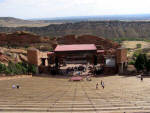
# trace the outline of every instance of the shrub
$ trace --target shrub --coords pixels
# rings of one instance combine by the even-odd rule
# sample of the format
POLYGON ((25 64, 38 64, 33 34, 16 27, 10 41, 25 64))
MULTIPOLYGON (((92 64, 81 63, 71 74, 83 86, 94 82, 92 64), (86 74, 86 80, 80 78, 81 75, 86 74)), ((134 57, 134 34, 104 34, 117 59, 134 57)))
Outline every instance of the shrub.
POLYGON ((17 63, 9 62, 7 67, 5 64, 0 63, 0 73, 10 74, 11 75, 26 74, 30 73, 35 74, 36 72, 36 66, 34 65, 30 65, 26 63, 21 62, 17 63))
POLYGON ((24 68, 22 64, 20 63, 16 63, 15 66, 16 67, 15 74, 25 74, 25 72, 23 70, 24 68))
POLYGON ((146 69, 148 73, 150 70, 150 59, 149 59, 146 64, 146 69))
POLYGON ((131 60, 133 61, 129 61, 128 64, 130 65, 134 65, 135 63, 135 61, 131 60))
POLYGON ((28 70, 29 66, 27 63, 22 62, 18 63, 22 66, 22 70, 23 74, 28 74, 28 70))
POLYGON ((132 50, 130 49, 132 48, 127 48, 128 51, 132 50))
POLYGON ((29 45, 25 45, 24 48, 27 48, 25 49, 29 48, 29 45))
POLYGON ((4 66, 6 65, 0 63, 0 73, 11 74, 11 75, 26 74, 30 73, 35 74, 36 72, 36 66, 34 65, 30 65, 26 63, 21 62, 17 63, 10 62, 9 61, 8 66, 4 66))
POLYGON ((136 48, 141 48, 142 45, 140 44, 136 44, 136 48))
POLYGON ((5 73, 6 69, 7 68, 5 64, 0 63, 0 73, 5 73))
POLYGON ((14 63, 10 61, 8 64, 6 72, 6 74, 14 74, 12 75, 16 74, 16 67, 14 63))
POLYGON ((36 73, 36 66, 32 64, 31 63, 28 67, 28 72, 34 74, 36 73))
POLYGON ((143 50, 140 49, 136 50, 133 54, 132 58, 134 59, 132 60, 136 60, 136 59, 139 55, 140 53, 141 55, 142 51, 143 50))

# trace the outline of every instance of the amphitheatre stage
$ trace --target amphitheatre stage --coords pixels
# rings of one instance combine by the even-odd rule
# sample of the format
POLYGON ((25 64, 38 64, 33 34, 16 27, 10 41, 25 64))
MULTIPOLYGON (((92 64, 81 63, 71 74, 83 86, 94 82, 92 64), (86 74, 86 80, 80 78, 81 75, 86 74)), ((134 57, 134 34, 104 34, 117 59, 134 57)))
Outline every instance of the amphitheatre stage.
POLYGON ((23 78, 7 80, 1 80, 0 85, 0 112, 11 113, 9 112, 22 113, 35 113, 39 112, 44 113, 50 112, 65 113, 125 113, 148 113, 150 110, 150 96, 149 98, 150 90, 150 78, 144 78, 143 82, 138 78, 134 77, 120 76, 109 76, 96 78, 92 77, 92 81, 88 81, 68 82, 68 78, 46 77, 37 77, 23 78), (11 88, 13 84, 20 84, 20 89, 13 89, 11 88), (103 80, 105 84, 105 88, 103 89, 101 88, 100 83, 101 80, 103 80), (100 87, 96 90, 95 86, 98 81, 100 87))

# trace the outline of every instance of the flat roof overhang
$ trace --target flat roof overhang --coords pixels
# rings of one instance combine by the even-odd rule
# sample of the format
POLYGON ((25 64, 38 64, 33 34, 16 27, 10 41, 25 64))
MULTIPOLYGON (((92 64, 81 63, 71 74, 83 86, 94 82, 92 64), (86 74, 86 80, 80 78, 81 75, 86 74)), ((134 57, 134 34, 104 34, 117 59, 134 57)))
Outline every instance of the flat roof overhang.
POLYGON ((96 44, 74 44, 72 45, 57 45, 57 46, 54 51, 55 52, 66 52, 69 51, 67 52, 72 51, 97 51, 97 49, 95 45, 96 44))

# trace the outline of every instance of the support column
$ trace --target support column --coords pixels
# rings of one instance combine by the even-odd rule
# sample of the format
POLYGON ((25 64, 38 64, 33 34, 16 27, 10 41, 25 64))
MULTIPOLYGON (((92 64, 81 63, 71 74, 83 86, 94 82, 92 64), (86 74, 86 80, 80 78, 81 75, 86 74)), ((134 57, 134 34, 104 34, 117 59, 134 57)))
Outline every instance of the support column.
POLYGON ((118 66, 119 64, 118 68, 119 66, 119 74, 122 74, 124 72, 124 68, 123 63, 119 63, 118 66))
POLYGON ((122 62, 121 64, 121 72, 122 74, 124 70, 124 66, 122 62))
POLYGON ((36 68, 36 74, 39 74, 39 69, 37 65, 36 68))

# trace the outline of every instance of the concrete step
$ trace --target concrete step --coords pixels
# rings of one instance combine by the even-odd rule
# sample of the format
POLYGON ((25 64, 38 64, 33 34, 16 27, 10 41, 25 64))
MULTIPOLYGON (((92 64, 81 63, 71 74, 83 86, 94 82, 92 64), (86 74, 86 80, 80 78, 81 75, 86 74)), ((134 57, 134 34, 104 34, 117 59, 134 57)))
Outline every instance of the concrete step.
POLYGON ((41 101, 43 102, 37 101, 24 101, 20 102, 10 101, 10 103, 7 99, 6 101, 0 101, 0 112, 91 112, 97 111, 102 113, 103 112, 121 112, 123 113, 125 111, 128 113, 132 112, 133 113, 138 113, 137 111, 141 111, 139 113, 150 113, 150 112, 147 111, 150 111, 150 103, 145 101, 138 101, 124 102, 115 100, 103 101, 105 100, 101 101, 103 102, 99 101, 92 100, 92 103, 89 102, 89 100, 85 101, 57 101, 59 102, 53 101, 47 102, 41 101))
POLYGON ((17 112, 15 111, 20 112, 24 111, 35 112, 71 112, 71 111, 75 112, 94 111, 134 111, 139 110, 146 111, 150 110, 150 106, 148 107, 143 106, 135 107, 103 107, 99 108, 95 107, 97 108, 93 107, 94 108, 90 107, 87 108, 87 107, 78 108, 74 106, 72 108, 70 107, 63 108, 55 106, 53 107, 55 108, 52 108, 48 107, 50 108, 36 107, 37 108, 29 107, 26 108, 22 107, 24 108, 20 108, 16 107, 18 108, 8 107, 0 107, 0 111, 1 111, 5 112, 3 111, 9 112, 7 111, 13 112, 17 112))
MULTIPOLYGON (((89 101, 85 102, 58 102, 60 101, 56 102, 55 101, 51 102, 26 102, 22 101, 24 102, 0 102, 0 106, 4 106, 15 105, 19 105, 24 106, 22 105, 29 106, 33 106, 31 105, 36 106, 40 106, 40 105, 44 106, 45 104, 45 106, 54 104, 61 105, 70 105, 85 106, 91 106, 91 103, 89 101)), ((115 106, 113 107, 118 106, 150 106, 150 103, 145 102, 139 103, 140 102, 136 103, 132 102, 128 103, 114 102, 109 103, 103 102, 92 102, 93 105, 98 106, 115 106)))

